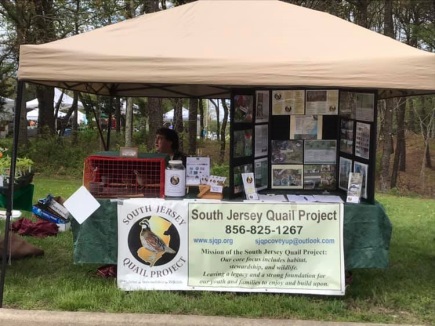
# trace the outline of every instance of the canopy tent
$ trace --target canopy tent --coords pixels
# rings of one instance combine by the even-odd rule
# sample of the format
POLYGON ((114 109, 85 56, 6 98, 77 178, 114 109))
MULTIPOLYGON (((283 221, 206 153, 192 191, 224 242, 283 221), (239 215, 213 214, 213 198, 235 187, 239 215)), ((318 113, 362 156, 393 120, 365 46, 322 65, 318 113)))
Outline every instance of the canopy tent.
MULTIPOLYGON (((52 104, 56 105, 62 95, 62 97, 60 109, 64 109, 69 108, 71 107, 73 102, 73 98, 65 93, 63 93, 63 97, 62 94, 62 90, 55 88, 54 97, 54 103, 52 104)), ((39 102, 37 98, 34 99, 26 102, 26 109, 34 109, 39 108, 39 102)), ((83 109, 84 107, 80 100, 79 102, 78 100, 78 107, 79 109, 83 109)))
POLYGON ((41 45, 22 45, 20 51, 19 80, 104 95, 131 96, 189 97, 229 98, 231 88, 246 87, 319 87, 376 89, 381 98, 386 97, 435 92, 435 54, 419 50, 326 13, 320 12, 275 0, 246 0, 220 1, 201 0, 167 10, 145 15, 64 39, 41 45), (225 24, 210 24, 217 17, 225 17, 225 24))

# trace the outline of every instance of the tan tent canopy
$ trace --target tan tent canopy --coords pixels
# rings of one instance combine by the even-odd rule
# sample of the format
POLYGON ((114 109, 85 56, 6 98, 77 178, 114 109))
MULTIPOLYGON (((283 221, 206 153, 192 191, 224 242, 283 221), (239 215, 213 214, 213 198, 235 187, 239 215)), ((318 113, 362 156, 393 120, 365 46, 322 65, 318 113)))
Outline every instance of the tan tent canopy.
POLYGON ((419 50, 331 15, 275 0, 237 0, 227 1, 202 0, 192 3, 118 23, 82 34, 42 45, 22 45, 20 52, 19 80, 104 95, 180 97, 229 97, 230 89, 243 87, 268 88, 318 87, 377 89, 381 98, 405 95, 435 93, 435 54, 419 50))

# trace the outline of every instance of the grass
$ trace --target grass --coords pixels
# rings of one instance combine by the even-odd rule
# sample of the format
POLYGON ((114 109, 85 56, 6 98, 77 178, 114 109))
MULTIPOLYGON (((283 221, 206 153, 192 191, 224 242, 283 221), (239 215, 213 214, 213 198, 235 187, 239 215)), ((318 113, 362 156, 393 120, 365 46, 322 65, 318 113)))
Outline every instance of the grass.
MULTIPOLYGON (((303 295, 252 293, 248 294, 209 292, 146 291, 124 292, 117 288, 115 279, 104 279, 96 275, 97 265, 73 265, 73 253, 72 232, 66 232, 45 239, 27 238, 28 241, 44 249, 46 254, 42 257, 14 261, 7 271, 4 299, 4 308, 76 311, 150 313, 189 314, 269 318, 380 323, 415 324, 431 325, 435 324, 435 228, 435 201, 430 199, 410 198, 387 195, 378 195, 376 199, 383 204, 393 224, 393 232, 390 254, 390 267, 385 270, 354 270, 354 282, 347 288, 345 297, 330 297, 303 295)), ((67 198, 71 194, 80 186, 81 182, 76 180, 43 178, 36 176, 34 200, 44 197, 49 193, 67 198)))

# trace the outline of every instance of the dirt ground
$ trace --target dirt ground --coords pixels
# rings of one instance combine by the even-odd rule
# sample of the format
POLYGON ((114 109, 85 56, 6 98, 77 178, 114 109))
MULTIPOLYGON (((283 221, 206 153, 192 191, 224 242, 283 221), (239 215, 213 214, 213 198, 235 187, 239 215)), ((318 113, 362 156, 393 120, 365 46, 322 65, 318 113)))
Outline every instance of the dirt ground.
MULTIPOLYGON (((413 195, 417 194, 429 198, 435 198, 435 140, 430 141, 430 150, 432 161, 432 169, 426 168, 422 171, 424 150, 424 142, 422 137, 423 136, 409 132, 406 135, 406 171, 399 173, 397 185, 397 192, 404 195, 413 195)), ((379 185, 378 180, 376 185, 379 185)), ((379 156, 382 153, 378 153, 379 156)))

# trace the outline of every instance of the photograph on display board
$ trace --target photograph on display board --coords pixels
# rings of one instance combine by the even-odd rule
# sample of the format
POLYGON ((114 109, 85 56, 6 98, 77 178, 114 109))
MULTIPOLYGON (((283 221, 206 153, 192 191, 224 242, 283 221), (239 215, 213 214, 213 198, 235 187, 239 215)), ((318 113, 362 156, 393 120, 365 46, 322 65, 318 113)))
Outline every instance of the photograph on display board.
POLYGON ((258 191, 266 188, 268 187, 268 179, 269 181, 268 172, 269 174, 268 167, 268 160, 267 158, 263 158, 261 159, 256 159, 254 162, 254 169, 255 185, 258 191))
POLYGON ((269 91, 256 91, 256 103, 255 118, 255 122, 258 123, 264 123, 269 121, 269 91))
POLYGON ((322 121, 323 123, 322 116, 313 115, 315 116, 302 116, 297 115, 291 116, 290 123, 290 139, 297 139, 295 140, 304 139, 322 139, 322 121))
POLYGON ((327 164, 325 163, 335 164, 336 162, 337 148, 337 144, 336 140, 306 140, 304 143, 304 163, 319 164, 327 164))
POLYGON ((272 115, 293 115, 297 114, 302 115, 304 114, 305 102, 305 90, 277 90, 272 92, 272 115))
POLYGON ((368 124, 357 122, 356 125, 355 149, 355 156, 357 156, 365 159, 369 159, 370 139, 370 125, 368 124))
POLYGON ((257 157, 264 156, 268 154, 268 125, 266 124, 264 125, 256 125, 255 128, 255 157, 257 157))
POLYGON ((234 149, 233 156, 234 158, 250 156, 252 155, 252 129, 247 129, 245 130, 240 130, 234 131, 234 149))
POLYGON ((340 117, 344 117, 350 119, 355 119, 356 109, 356 93, 352 92, 342 91, 340 91, 339 113, 340 117))
POLYGON ((244 188, 243 189, 243 184, 242 173, 245 173, 254 172, 252 164, 244 164, 246 165, 242 165, 234 167, 234 193, 237 194, 243 192, 244 188))
POLYGON ((349 154, 353 154, 353 146, 354 140, 353 136, 354 130, 354 122, 355 121, 351 120, 342 119, 340 123, 340 151, 349 154))
POLYGON ((234 98, 234 108, 235 106, 234 115, 234 122, 237 123, 241 123, 245 122, 250 123, 253 121, 253 96, 247 95, 235 95, 234 98))
POLYGON ((303 140, 272 140, 271 143, 272 149, 272 153, 271 164, 301 164, 303 161, 303 140))
POLYGON ((355 203, 360 203, 362 184, 362 177, 360 173, 351 172, 349 175, 348 188, 347 193, 346 202, 355 203))
POLYGON ((303 189, 303 165, 272 165, 271 173, 272 177, 272 189, 303 189))
POLYGON ((356 120, 360 120, 364 121, 373 122, 374 120, 375 101, 374 94, 370 93, 356 93, 356 120))
POLYGON ((340 157, 339 162, 339 188, 347 191, 348 187, 349 175, 350 172, 352 172, 352 160, 344 158, 345 157, 340 157))
POLYGON ((304 189, 311 190, 336 190, 336 164, 308 164, 304 166, 304 189))
POLYGON ((306 106, 305 115, 338 115, 338 98, 339 94, 338 90, 306 90, 306 106))
POLYGON ((367 188, 368 170, 368 166, 369 165, 358 162, 355 161, 354 164, 353 172, 358 173, 360 173, 362 177, 362 182, 361 197, 367 199, 367 188))

